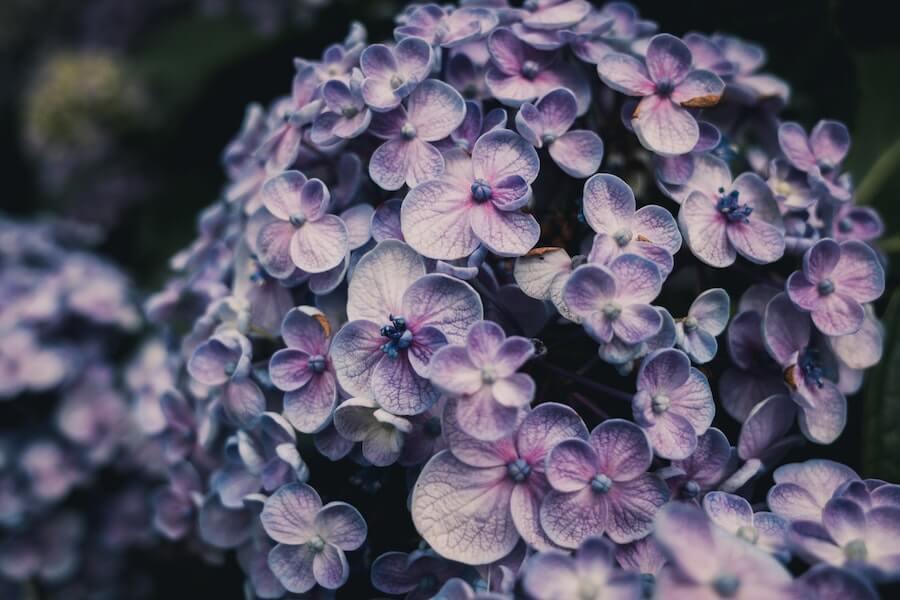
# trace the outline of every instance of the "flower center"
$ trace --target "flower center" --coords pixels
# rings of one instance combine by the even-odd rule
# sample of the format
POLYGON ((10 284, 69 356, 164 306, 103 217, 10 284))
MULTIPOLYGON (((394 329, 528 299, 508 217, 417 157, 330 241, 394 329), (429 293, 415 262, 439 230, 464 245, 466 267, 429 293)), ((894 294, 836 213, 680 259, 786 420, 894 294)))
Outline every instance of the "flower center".
POLYGON ((853 228, 853 222, 848 218, 844 218, 839 221, 838 226, 839 231, 843 233, 848 233, 852 232, 853 228))
POLYGON ((402 127, 400 133, 403 138, 409 140, 415 138, 417 133, 416 128, 412 123, 406 122, 402 127))
POLYGON ((663 394, 658 394, 653 396, 651 402, 651 406, 653 413, 658 415, 663 413, 668 410, 671 404, 669 397, 663 394))
POLYGON ((315 535, 307 544, 314 553, 318 553, 322 551, 325 547, 326 543, 319 535, 315 535))
POLYGON ((484 179, 476 179, 471 186, 471 193, 474 200, 480 204, 490 200, 492 196, 492 188, 484 179))
POLYGON ((404 80, 402 76, 398 74, 394 74, 390 80, 390 85, 392 90, 396 90, 404 84, 404 80))
POLYGON ((619 247, 623 247, 627 245, 633 238, 633 234, 631 230, 625 229, 624 228, 615 232, 612 237, 616 243, 619 247))
POLYGON ((758 537, 758 532, 756 528, 752 526, 741 526, 737 531, 736 536, 752 544, 756 544, 758 537))
POLYGON ((753 210, 751 206, 739 204, 739 193, 736 189, 731 191, 726 194, 724 188, 719 188, 719 197, 716 207, 721 213, 725 215, 729 222, 735 223, 738 222, 749 223, 749 216, 753 210))
POLYGON ((534 61, 530 60, 527 60, 522 64, 521 71, 522 76, 529 80, 531 80, 535 78, 539 72, 540 69, 538 64, 534 61))
POLYGON ((667 98, 674 92, 675 86, 672 80, 664 79, 656 83, 656 91, 657 95, 667 98))
POLYGON ((618 318, 622 311, 621 307, 615 303, 608 303, 602 310, 603 314, 606 318, 610 320, 614 320, 618 318))
POLYGON ((229 362, 224 365, 223 369, 225 374, 230 377, 234 374, 237 368, 237 362, 229 362))
POLYGON ((539 8, 539 0, 526 0, 523 4, 523 9, 530 12, 536 12, 539 8))
POLYGON ((683 486, 681 491, 682 495, 685 499, 692 499, 698 496, 700 492, 700 487, 698 483, 693 480, 688 480, 683 486))
POLYGON ((531 471, 531 468, 525 460, 520 458, 507 464, 507 471, 508 475, 514 482, 519 483, 525 480, 529 475, 531 471))
POLYGON ((740 586, 740 580, 734 575, 725 573, 718 576, 713 582, 713 588, 720 597, 727 598, 733 597, 737 592, 740 586))
POLYGON ((835 291, 835 286, 832 280, 826 278, 817 283, 817 291, 821 296, 825 296, 829 295, 835 291))
POLYGON ((326 368, 326 358, 322 355, 315 355, 309 358, 308 363, 309 368, 315 373, 320 374, 324 372, 326 368))
POLYGON ((359 114, 359 109, 354 106, 346 106, 341 111, 344 118, 351 119, 359 114))
POLYGON ((607 476, 603 474, 597 474, 591 481, 591 489, 597 493, 606 493, 612 488, 613 484, 612 480, 607 476))
POLYGON ((696 318, 692 316, 689 316, 684 319, 683 323, 683 327, 685 331, 689 333, 695 331, 699 326, 698 322, 696 318))
POLYGON ((809 348, 803 352, 798 361, 798 366, 802 373, 805 380, 808 384, 814 384, 821 389, 824 385, 824 370, 819 359, 819 354, 817 350, 809 348))
POLYGON ((486 366, 481 369, 481 375, 483 383, 487 384, 491 384, 495 382, 497 378, 497 376, 492 367, 486 366))
POLYGON ((543 134, 541 138, 543 144, 546 145, 552 144, 557 139, 555 135, 547 133, 548 134, 543 134))
POLYGON ((404 317, 400 316, 389 315, 389 324, 382 327, 380 331, 381 335, 389 340, 381 346, 382 351, 390 358, 394 359, 399 355, 399 351, 407 348, 412 344, 413 338, 413 333, 407 329, 407 325, 404 317))
POLYGON ((867 548, 865 542, 860 539, 849 542, 844 548, 844 554, 848 561, 864 561, 867 557, 867 548))
POLYGON ((304 225, 306 221, 306 217, 300 213, 289 216, 289 221, 296 229, 304 225))

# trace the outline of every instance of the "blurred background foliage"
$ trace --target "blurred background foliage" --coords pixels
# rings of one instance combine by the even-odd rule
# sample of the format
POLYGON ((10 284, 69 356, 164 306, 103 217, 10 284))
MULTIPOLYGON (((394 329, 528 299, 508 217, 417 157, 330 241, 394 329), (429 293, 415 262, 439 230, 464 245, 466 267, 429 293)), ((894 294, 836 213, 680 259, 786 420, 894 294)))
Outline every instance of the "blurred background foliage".
MULTIPOLYGON (((395 0, 6 0, 0 3, 0 153, 3 177, 0 211, 19 216, 54 213, 101 224, 109 231, 100 250, 126 268, 144 293, 160 287, 168 271, 168 258, 193 239, 195 216, 220 193, 225 179, 218 163, 221 150, 240 125, 245 106, 253 100, 265 103, 289 92, 295 56, 318 57, 327 45, 343 38, 353 19, 367 25, 370 42, 388 38, 399 1, 395 0)), ((877 208, 886 220, 887 234, 880 244, 888 262, 888 291, 878 309, 888 331, 884 363, 871 371, 865 390, 851 401, 849 426, 837 444, 826 449, 812 448, 810 453, 834 457, 858 468, 865 475, 900 481, 900 296, 896 292, 900 271, 890 268, 900 257, 900 126, 900 40, 888 4, 871 0, 758 0, 740 3, 684 0, 635 2, 642 14, 673 33, 726 31, 763 44, 769 50, 769 70, 792 84, 793 100, 784 115, 809 127, 822 117, 846 121, 854 137, 848 166, 857 184, 860 200, 877 208)), ((239 598, 240 582, 225 579, 214 586, 239 598)), ((190 565, 192 575, 207 567, 190 565)))

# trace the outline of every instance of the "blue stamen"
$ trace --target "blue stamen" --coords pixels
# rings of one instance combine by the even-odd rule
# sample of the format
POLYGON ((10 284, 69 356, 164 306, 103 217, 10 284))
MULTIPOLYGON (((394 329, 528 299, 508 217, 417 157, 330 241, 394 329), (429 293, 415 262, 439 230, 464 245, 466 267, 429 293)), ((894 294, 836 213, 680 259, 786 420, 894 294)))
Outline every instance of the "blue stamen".
POLYGON ((535 79, 540 70, 539 65, 535 61, 527 60, 522 64, 521 71, 522 76, 529 80, 535 79))
POLYGON ((320 374, 324 372, 326 368, 326 358, 322 355, 315 355, 309 358, 308 363, 309 368, 315 373, 320 374))
POLYGON ((656 94, 663 97, 668 97, 674 92, 675 86, 673 82, 666 79, 667 80, 662 80, 656 83, 656 94))
POLYGON ((814 384, 821 389, 824 385, 824 370, 821 365, 818 351, 814 349, 808 349, 799 357, 798 366, 808 384, 814 384))
POLYGON ((835 286, 832 280, 826 278, 817 283, 817 291, 821 296, 825 296, 829 295, 835 291, 835 286))
POLYGON ((413 333, 407 329, 405 318, 401 316, 397 316, 389 315, 390 324, 382 327, 380 331, 381 335, 389 340, 381 346, 381 350, 390 358, 394 359, 399 355, 399 351, 407 348, 412 344, 413 338, 413 333))
POLYGON ((613 484, 612 480, 607 476, 603 474, 597 474, 591 481, 591 489, 597 493, 606 493, 612 488, 613 484))
POLYGON ((735 223, 738 222, 749 223, 749 216, 752 212, 753 208, 747 205, 743 205, 739 204, 739 193, 736 189, 726 194, 724 188, 719 188, 719 192, 720 196, 716 206, 717 210, 724 214, 729 222, 735 223))
POLYGON ((524 481, 529 475, 531 471, 530 465, 524 460, 520 458, 507 464, 507 472, 509 476, 513 481, 518 483, 524 481))
POLYGON ((491 199, 492 195, 492 189, 489 183, 482 179, 476 179, 471 186, 471 193, 474 200, 478 203, 483 203, 491 199))

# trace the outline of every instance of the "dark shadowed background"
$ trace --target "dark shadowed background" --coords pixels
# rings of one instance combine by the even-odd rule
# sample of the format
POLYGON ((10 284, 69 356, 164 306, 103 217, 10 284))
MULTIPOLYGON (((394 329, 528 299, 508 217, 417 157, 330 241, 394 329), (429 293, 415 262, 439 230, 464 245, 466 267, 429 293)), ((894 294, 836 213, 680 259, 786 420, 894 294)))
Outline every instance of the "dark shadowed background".
MULTIPOLYGON (((103 224, 109 230, 101 251, 127 269, 144 293, 159 288, 167 275, 167 258, 193 240, 195 215, 218 196, 224 180, 218 161, 221 149, 237 129, 248 101, 267 102, 290 91, 294 56, 317 58, 326 45, 343 38, 352 19, 365 23, 371 42, 389 37, 398 2, 390 0, 83 0, 3 0, 0 4, 0 210, 20 217, 52 212, 103 224)), ((846 121, 854 138, 848 166, 857 184, 860 201, 876 207, 886 220, 887 233, 880 245, 889 259, 888 290, 878 307, 888 331, 884 364, 872 370, 863 392, 850 399, 849 427, 834 446, 799 449, 792 459, 823 455, 843 461, 866 475, 900 481, 900 296, 894 295, 900 272, 889 267, 900 255, 900 75, 900 38, 885 3, 859 0, 722 2, 684 1, 636 2, 643 16, 660 22, 661 30, 673 33, 726 31, 763 44, 769 51, 769 70, 792 84, 793 100, 784 115, 809 127, 822 117, 846 121)), ((208 567, 173 548, 153 567, 159 597, 242 598, 239 569, 208 567)), ((346 498, 367 513, 374 539, 393 546, 373 550, 408 549, 415 536, 397 492, 362 493, 357 484, 346 498)), ((320 465, 312 458, 312 470, 338 479, 352 476, 353 468, 320 465)), ((403 490, 401 481, 373 481, 384 490, 403 490)), ((345 589, 338 597, 367 598, 367 590, 345 589)))

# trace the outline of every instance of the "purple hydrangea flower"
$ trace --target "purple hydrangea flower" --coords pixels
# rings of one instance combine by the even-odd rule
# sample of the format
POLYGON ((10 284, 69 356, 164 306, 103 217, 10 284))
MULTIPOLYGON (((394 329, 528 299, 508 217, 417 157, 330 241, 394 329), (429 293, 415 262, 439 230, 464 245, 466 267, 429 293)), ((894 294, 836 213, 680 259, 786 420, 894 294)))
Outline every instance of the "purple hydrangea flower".
POLYGON ((882 219, 875 210, 871 208, 858 206, 848 203, 844 203, 839 206, 832 220, 832 228, 830 237, 839 242, 850 240, 871 241, 881 236, 884 232, 884 225, 882 219))
POLYGON ((200 477, 195 468, 188 462, 184 462, 173 465, 169 468, 169 484, 155 494, 153 501, 154 507, 154 525, 158 531, 168 538, 173 540, 182 539, 193 527, 197 512, 202 502, 202 485, 200 477))
POLYGON ((765 511, 754 512, 749 502, 743 497, 723 492, 715 491, 705 495, 703 499, 703 507, 707 515, 713 523, 732 534, 780 558, 788 558, 786 537, 789 521, 781 516, 765 511))
POLYGON ((334 413, 334 424, 337 431, 342 437, 353 442, 361 442, 361 450, 364 458, 375 466, 387 466, 393 464, 400 457, 404 444, 404 435, 412 431, 412 423, 407 419, 396 416, 379 407, 374 401, 362 398, 352 398, 343 402, 334 413))
POLYGON ((269 377, 275 387, 285 392, 283 414, 299 432, 312 433, 319 431, 329 423, 338 399, 337 382, 329 352, 331 341, 331 326, 323 313, 310 307, 299 307, 290 310, 284 317, 281 328, 281 334, 287 347, 273 354, 269 363, 269 377))
POLYGON ((721 287, 704 291, 692 303, 685 318, 677 321, 676 325, 678 333, 677 340, 677 345, 688 354, 693 361, 699 364, 707 363, 715 357, 719 346, 715 338, 723 332, 727 326, 730 309, 730 300, 728 294, 721 287))
POLYGON ((789 277, 786 288, 789 297, 798 307, 809 312, 813 322, 822 333, 831 336, 840 336, 854 333, 862 327, 865 314, 862 304, 876 300, 884 292, 885 282, 884 271, 875 252, 865 243, 855 240, 850 240, 838 243, 830 239, 822 239, 804 254, 802 271, 796 271, 789 277))
POLYGON ((329 214, 330 194, 324 183, 317 179, 308 179, 300 171, 287 171, 270 179, 264 184, 262 193, 264 205, 272 217, 271 221, 260 229, 256 241, 259 259, 266 271, 274 277, 282 279, 288 277, 298 268, 309 273, 322 273, 339 265, 349 250, 349 237, 347 226, 339 217, 329 214))
POLYGON ((483 564, 505 557, 522 537, 530 545, 544 549, 554 546, 542 529, 539 508, 548 487, 543 461, 552 446, 570 438, 587 438, 587 429, 572 408, 548 402, 537 407, 526 417, 513 435, 494 442, 482 442, 465 435, 447 414, 444 420, 445 434, 448 438, 449 449, 438 453, 425 465, 414 488, 411 502, 413 522, 420 534, 441 556, 468 564, 483 564))
POLYGON ((545 30, 553 30, 568 27, 577 23, 583 19, 591 9, 591 5, 586 0, 527 0, 517 14, 522 24, 532 29, 545 30))
POLYGON ((586 331, 594 340, 607 344, 616 338, 628 344, 637 344, 650 338, 659 331, 663 323, 663 318, 650 304, 658 295, 662 285, 662 278, 655 264, 635 254, 623 254, 612 261, 608 267, 592 264, 583 265, 577 268, 565 284, 562 293, 563 300, 570 310, 581 317, 586 331))
POLYGON ((608 54, 598 64, 598 71, 604 83, 617 91, 642 98, 631 115, 631 124, 641 143, 650 150, 663 155, 676 155, 689 153, 699 141, 699 126, 695 118, 687 109, 713 106, 718 103, 724 89, 723 81, 712 72, 693 68, 691 50, 680 39, 668 34, 658 34, 651 39, 646 51, 646 64, 633 56, 617 53, 608 54))
POLYGON ((615 548, 612 544, 600 537, 589 537, 581 543, 573 557, 559 552, 544 552, 536 554, 527 563, 523 580, 523 587, 530 597, 536 600, 558 600, 564 598, 577 598, 587 600, 599 600, 603 598, 639 598, 641 594, 641 581, 637 574, 616 569, 615 548))
POLYGON ((673 257, 681 247, 682 239, 675 220, 669 211, 656 205, 646 205, 635 211, 636 204, 633 191, 622 179, 610 174, 599 174, 592 177, 585 183, 583 198, 583 212, 586 222, 597 233, 590 256, 590 261, 608 265, 615 258, 626 253, 639 255, 655 263, 665 278, 671 271, 674 263, 673 257))
POLYGON ((846 398, 833 381, 834 375, 829 372, 827 357, 824 353, 827 349, 814 346, 811 342, 812 328, 809 316, 795 308, 786 294, 780 293, 767 304, 763 321, 764 341, 769 352, 783 370, 785 380, 798 407, 800 427, 806 437, 818 443, 831 443, 840 435, 846 422, 846 398))
POLYGON ((427 379, 427 367, 433 353, 445 343, 461 343, 471 324, 483 317, 481 298, 465 283, 442 274, 425 275, 424 260, 406 244, 392 239, 380 243, 359 261, 349 283, 347 313, 350 322, 340 330, 333 341, 331 356, 341 387, 352 395, 372 398, 382 407, 396 415, 420 414, 436 402, 438 394, 427 379))
POLYGON ((585 178, 596 172, 600 165, 603 155, 603 142, 595 132, 587 130, 570 130, 576 118, 577 109, 576 98, 572 92, 563 87, 544 94, 534 105, 528 102, 522 104, 516 116, 516 127, 518 132, 530 143, 537 148, 547 147, 551 157, 560 168, 572 177, 585 178))
POLYGON ((814 566, 793 582, 793 589, 796 597, 811 598, 822 600, 877 600, 879 596, 874 587, 863 577, 851 571, 826 564, 820 564, 814 566))
POLYGON ((529 375, 515 372, 534 355, 534 346, 530 340, 517 336, 507 337, 500 325, 489 321, 478 321, 468 331, 465 345, 446 345, 434 354, 429 364, 429 377, 433 384, 446 393, 456 397, 454 411, 461 430, 480 440, 496 440, 512 432, 534 397, 535 383, 529 375))
POLYGON ((537 176, 539 168, 538 154, 524 139, 509 130, 495 130, 480 137, 473 147, 471 159, 460 152, 449 158, 445 173, 441 178, 420 184, 410 191, 402 205, 401 220, 404 237, 411 246, 426 257, 447 260, 469 256, 481 243, 499 256, 521 256, 530 250, 538 240, 540 229, 534 217, 519 210, 532 198, 530 185, 537 176))
POLYGON ((291 96, 279 102, 277 108, 269 118, 276 117, 269 128, 270 133, 256 151, 256 155, 266 162, 266 172, 273 173, 283 171, 294 163, 300 151, 304 126, 312 122, 322 109, 322 101, 319 97, 318 75, 315 68, 309 65, 297 65, 297 71, 292 83, 291 96))
POLYGON ((418 37, 435 46, 450 48, 462 45, 485 36, 497 26, 498 18, 495 11, 477 6, 464 6, 451 10, 447 10, 435 4, 426 4, 417 8, 409 15, 404 24, 394 30, 395 39, 402 40, 408 37, 418 37))
POLYGON ((782 151, 787 159, 794 167, 808 175, 812 185, 820 187, 837 200, 846 201, 850 199, 849 183, 840 174, 840 167, 850 147, 850 135, 845 125, 837 121, 821 120, 813 129, 808 138, 804 129, 799 124, 792 122, 782 123, 778 130, 778 141, 782 151))
POLYGON ((417 37, 410 37, 400 41, 393 49, 383 44, 375 44, 365 48, 360 57, 360 67, 365 78, 362 84, 362 95, 366 102, 374 111, 383 112, 393 109, 423 81, 427 78, 431 70, 433 58, 432 48, 427 41, 417 37))
POLYGON ((188 371, 193 378, 206 386, 223 386, 223 406, 228 416, 238 423, 243 424, 251 422, 265 410, 265 400, 262 392, 250 376, 251 358, 251 342, 235 330, 225 330, 215 335, 197 347, 188 363, 188 371))
POLYGON ((372 155, 369 165, 369 173, 375 183, 386 190, 398 190, 405 184, 413 187, 423 182, 437 178, 443 173, 445 160, 438 149, 431 143, 445 138, 461 124, 465 116, 466 106, 462 96, 447 84, 435 79, 429 79, 420 84, 409 96, 406 108, 399 106, 387 112, 376 114, 369 130, 379 138, 386 140, 372 155))
POLYGON ((900 546, 897 541, 900 537, 900 506, 885 506, 866 511, 856 503, 846 498, 833 498, 824 505, 821 522, 797 520, 791 523, 788 538, 795 551, 810 562, 823 562, 857 571, 876 581, 895 581, 900 579, 900 546))
POLYGON ((366 131, 372 119, 372 112, 368 109, 362 95, 362 76, 359 71, 355 71, 348 84, 338 79, 329 80, 322 86, 322 96, 327 109, 320 114, 314 122, 310 133, 312 142, 318 145, 332 145, 343 139, 351 139, 357 137, 366 131))
POLYGON ((407 553, 401 552, 388 552, 379 556, 372 564, 371 577, 373 586, 381 592, 391 594, 405 594, 405 600, 429 600, 446 581, 464 574, 466 567, 462 564, 443 559, 431 550, 407 553))
POLYGON ((850 468, 842 464, 827 459, 812 459, 802 463, 792 463, 778 467, 773 474, 775 484, 768 492, 767 501, 769 508, 777 514, 790 520, 799 520, 821 522, 824 506, 833 496, 838 489, 847 483, 859 480, 859 476, 850 468))
POLYGON ((678 217, 682 232, 692 252, 705 263, 718 268, 730 266, 739 254, 751 262, 765 265, 781 258, 784 253, 784 229, 779 209, 767 184, 755 173, 744 173, 732 182, 730 170, 725 162, 714 157, 706 160, 709 168, 704 170, 705 177, 702 188, 691 192, 683 202, 678 217))
POLYGON ((515 107, 543 96, 556 88, 567 88, 576 97, 577 115, 582 115, 587 111, 590 100, 590 88, 587 81, 577 67, 564 61, 560 51, 546 51, 533 48, 522 41, 509 28, 498 28, 488 37, 488 47, 492 61, 485 74, 485 79, 489 90, 495 98, 504 104, 515 107))
POLYGON ((697 446, 688 458, 681 460, 673 460, 670 468, 663 473, 673 498, 686 501, 698 501, 702 495, 714 489, 726 479, 737 467, 737 457, 730 443, 724 434, 718 429, 711 427, 697 439, 697 446))
POLYGON ((698 436, 704 434, 711 424, 715 411, 712 393, 706 378, 700 371, 692 367, 686 354, 674 349, 658 350, 647 356, 641 364, 637 377, 637 390, 632 404, 635 420, 646 432, 656 455, 671 459, 686 459, 696 450, 698 436))
POLYGON ((484 115, 480 103, 467 99, 465 117, 462 123, 450 134, 449 138, 438 143, 441 150, 445 152, 453 148, 459 148, 470 154, 479 137, 491 131, 506 128, 508 117, 505 109, 497 108, 491 110, 484 115))
POLYGON ((366 539, 367 527, 362 515, 352 506, 343 502, 332 502, 324 506, 316 491, 306 484, 296 483, 284 486, 267 499, 260 518, 267 534, 278 543, 270 552, 268 558, 269 567, 287 591, 303 594, 317 584, 328 589, 336 589, 344 585, 349 576, 349 568, 344 552, 358 549, 366 539))
POLYGON ((701 510, 688 504, 673 503, 660 510, 656 520, 655 536, 674 565, 674 569, 663 569, 658 582, 657 592, 661 597, 682 600, 701 598, 736 598, 746 600, 761 598, 786 600, 792 597, 787 587, 791 581, 791 575, 777 560, 754 546, 713 525, 701 510))
POLYGON ((566 548, 578 547, 588 536, 606 534, 617 543, 627 543, 645 536, 651 531, 655 513, 668 499, 668 490, 661 478, 646 472, 650 467, 653 455, 649 439, 641 429, 632 423, 621 419, 613 419, 601 423, 592 431, 588 440, 572 439, 560 442, 546 455, 547 480, 552 488, 541 505, 540 521, 549 538, 555 543, 566 548))

